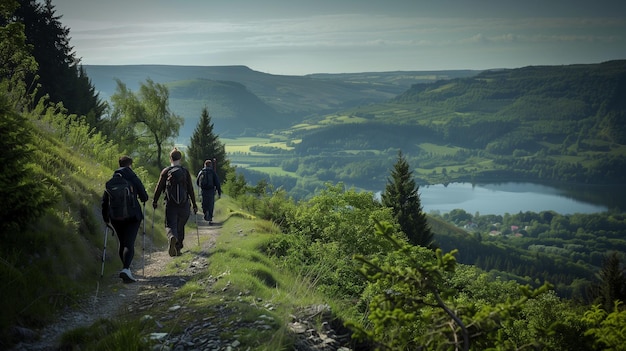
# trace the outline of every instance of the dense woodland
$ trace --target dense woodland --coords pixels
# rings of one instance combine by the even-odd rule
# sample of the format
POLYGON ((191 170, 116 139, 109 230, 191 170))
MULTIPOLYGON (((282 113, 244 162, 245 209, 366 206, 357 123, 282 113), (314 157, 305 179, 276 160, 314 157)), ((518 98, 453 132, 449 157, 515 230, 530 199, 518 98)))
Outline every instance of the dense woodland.
MULTIPOLYGON (((382 119, 403 119, 413 134, 423 136, 424 142, 442 138, 459 149, 451 158, 446 180, 510 170, 503 166, 484 170, 455 168, 454 157, 492 158, 497 166, 506 159, 529 160, 524 169, 540 173, 553 180, 564 180, 571 168, 583 174, 581 181, 623 182, 623 135, 616 123, 623 120, 623 62, 594 65, 588 72, 610 72, 602 85, 589 77, 589 89, 568 91, 568 85, 533 91, 539 101, 549 100, 556 110, 582 104, 585 113, 572 120, 558 114, 556 120, 529 116, 530 124, 518 116, 507 118, 502 112, 529 99, 525 77, 542 77, 542 70, 563 72, 562 68, 543 67, 485 73, 470 81, 459 80, 414 87, 391 104, 406 103, 412 112, 404 116, 383 113, 379 105, 352 112, 379 124, 375 134, 367 123, 318 130, 337 142, 315 143, 314 134, 303 134, 294 152, 302 157, 294 161, 290 154, 279 153, 284 166, 300 174, 316 175, 318 189, 307 197, 295 200, 281 184, 263 179, 252 181, 229 164, 208 110, 203 110, 189 145, 190 155, 219 154, 225 192, 273 231, 257 247, 283 274, 294 274, 342 311, 340 318, 361 341, 362 349, 567 350, 623 350, 626 343, 625 323, 626 275, 624 268, 626 218, 623 211, 586 215, 562 215, 552 212, 508 214, 503 216, 472 214, 459 210, 437 216, 422 213, 418 191, 426 161, 436 162, 422 143, 382 145, 375 135, 399 135, 401 130, 386 126, 382 119), (497 132, 479 141, 464 140, 461 135, 487 122, 458 115, 479 109, 497 110, 499 131, 514 140, 514 147, 502 147, 509 139, 497 132), (372 193, 347 186, 335 172, 339 169, 356 184, 364 172, 384 185, 383 201, 377 201, 372 193), (429 110, 441 101, 455 108, 435 119, 429 110), (357 139, 340 143, 337 131, 360 131, 357 139), (336 153, 365 162, 340 165, 336 153), (545 132, 538 138, 528 131, 536 122, 545 132), (390 172, 380 172, 380 155, 385 155, 390 172), (470 101, 463 98, 472 94, 482 98, 470 101), (516 82, 506 89, 508 79, 516 82)), ((153 187, 166 154, 180 130, 183 119, 168 107, 169 88, 148 79, 135 92, 120 81, 109 105, 100 101, 69 45, 69 30, 63 27, 51 3, 25 1, 0 3, 0 56, 0 143, 4 168, 0 176, 1 214, 0 285, 2 313, 0 320, 0 348, 13 346, 15 327, 39 327, 92 288, 93 273, 101 262, 93 257, 101 242, 102 225, 98 209, 103 182, 109 177, 120 154, 131 154, 138 166, 134 169, 148 188, 153 187), (50 95, 55 86, 31 84, 33 77, 60 74, 70 87, 50 95), (52 26, 60 35, 39 43, 27 28, 52 26), (63 71, 38 62, 56 56, 63 71), (88 96, 89 107, 84 111, 75 96, 88 96)), ((584 76, 579 66, 566 68, 573 78, 584 76)), ((146 338, 137 337, 142 349, 151 349, 146 338)), ((552 82, 564 77, 548 75, 552 82)))
POLYGON ((624 184, 626 180, 626 146, 624 142, 625 111, 626 61, 613 61, 594 65, 531 67, 509 70, 497 70, 478 73, 474 76, 414 84, 410 89, 385 103, 368 104, 343 110, 324 116, 315 116, 297 121, 297 126, 270 134, 276 140, 284 140, 288 148, 256 146, 250 150, 267 155, 258 160, 233 154, 233 158, 256 167, 279 167, 286 173, 268 175, 248 169, 240 170, 253 182, 263 179, 280 185, 296 198, 307 198, 326 181, 339 182, 371 191, 378 191, 384 187, 387 173, 398 150, 402 150, 415 169, 415 176, 419 185, 458 182, 482 182, 525 181, 553 184, 624 184))
POLYGON ((455 224, 462 232, 450 232, 443 228, 438 228, 440 234, 436 238, 439 245, 445 250, 459 249, 458 261, 464 263, 474 265, 497 276, 513 279, 532 285, 545 281, 551 282, 562 296, 583 300, 588 299, 588 289, 604 259, 607 252, 626 252, 626 241, 624 237, 626 221, 623 213, 609 213, 561 215, 551 211, 537 213, 529 212, 500 215, 473 215, 459 209, 443 215, 441 219, 455 224))
MULTIPOLYGON (((355 109, 347 113, 362 119, 359 123, 332 125, 323 129, 303 133, 301 142, 295 145, 295 154, 302 157, 324 154, 326 158, 336 158, 336 163, 349 164, 342 156, 348 151, 359 151, 381 161, 398 149, 405 151, 411 162, 424 170, 420 183, 505 179, 570 182, 599 184, 604 183, 623 184, 625 180, 626 154, 624 147, 626 135, 626 106, 623 98, 626 94, 626 61, 616 61, 595 65, 581 65, 550 67, 529 67, 512 70, 485 71, 473 77, 413 85, 408 91, 387 103, 355 109), (422 145, 426 143, 449 146, 456 149, 444 155, 438 155, 422 145), (483 168, 477 164, 486 159, 494 161, 492 166, 483 168), (448 173, 432 172, 438 166, 448 167, 448 173)), ((334 178, 361 186, 372 174, 354 175, 348 178, 341 176, 342 167, 333 167, 334 178)), ((303 168, 329 169, 321 160, 313 165, 303 162, 303 168)), ((360 159, 361 169, 368 172, 368 162, 360 159)))

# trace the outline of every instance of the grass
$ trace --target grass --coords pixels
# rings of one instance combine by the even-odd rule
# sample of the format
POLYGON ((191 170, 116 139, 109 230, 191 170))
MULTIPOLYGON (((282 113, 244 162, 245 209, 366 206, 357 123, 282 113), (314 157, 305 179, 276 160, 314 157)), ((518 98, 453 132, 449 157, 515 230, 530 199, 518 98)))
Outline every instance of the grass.
POLYGON ((454 155, 457 151, 461 149, 462 148, 456 147, 452 147, 443 145, 439 145, 430 143, 422 143, 418 146, 426 152, 430 152, 434 154, 441 155, 454 155))
POLYGON ((267 174, 272 175, 283 176, 300 177, 294 172, 289 172, 284 170, 280 167, 249 167, 249 169, 261 172, 267 174))
POLYGON ((66 333, 62 336, 60 349, 116 350, 127 350, 132 351, 147 350, 147 340, 136 337, 154 324, 139 320, 115 320, 101 319, 89 327, 81 327, 66 333), (77 347, 77 345, 83 345, 83 347, 77 347))
POLYGON ((170 333, 179 333, 189 325, 205 320, 210 320, 222 330, 221 338, 227 340, 237 334, 241 350, 282 350, 292 348, 293 339, 286 326, 295 310, 301 307, 328 302, 315 292, 310 277, 283 270, 263 252, 269 241, 281 234, 273 223, 259 219, 244 210, 231 198, 225 197, 216 202, 215 220, 223 225, 214 247, 204 254, 197 245, 190 247, 193 255, 185 255, 170 262, 163 275, 175 274, 180 267, 187 266, 193 258, 203 254, 209 259, 207 269, 194 275, 168 299, 171 303, 153 305, 149 310, 143 310, 118 321, 101 320, 89 327, 67 332, 63 339, 66 346, 84 349, 100 349, 103 344, 109 349, 119 349, 129 344, 135 350, 152 348, 155 341, 147 342, 149 334, 155 331, 155 320, 161 326, 160 330, 170 333), (181 305, 174 319, 168 309, 174 305, 181 305), (146 323, 145 316, 152 316, 154 320, 146 323), (259 321, 263 321, 265 328, 258 328, 259 321), (132 335, 124 330, 132 330, 132 335))
MULTIPOLYGON (((8 330, 12 326, 18 325, 31 328, 37 328, 51 321, 60 310, 78 303, 100 285, 105 229, 102 219, 100 203, 105 184, 117 166, 117 159, 102 163, 96 162, 85 156, 84 151, 61 140, 51 134, 51 126, 40 121, 35 124, 31 165, 32 177, 42 181, 55 197, 54 205, 22 229, 19 235, 3 237, 3 244, 0 248, 0 283, 1 308, 3 312, 0 316, 0 349, 12 343, 8 330)), ((117 239, 108 232, 107 238, 105 268, 104 274, 108 276, 121 268, 117 252, 117 239)), ((148 215, 147 221, 155 220, 154 230, 149 226, 145 227, 157 247, 165 243, 162 213, 157 212, 155 217, 148 215)), ((135 169, 148 190, 152 188, 154 183, 149 183, 151 176, 138 164, 135 169)), ((143 241, 140 233, 137 239, 135 264, 141 264, 140 257, 143 241)))

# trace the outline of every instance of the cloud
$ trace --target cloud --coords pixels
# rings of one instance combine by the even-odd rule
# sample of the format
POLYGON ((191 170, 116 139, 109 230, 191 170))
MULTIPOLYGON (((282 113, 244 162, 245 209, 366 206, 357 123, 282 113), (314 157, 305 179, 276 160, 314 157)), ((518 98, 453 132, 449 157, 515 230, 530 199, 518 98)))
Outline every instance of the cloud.
POLYGON ((583 60, 586 45, 596 45, 594 58, 604 52, 614 59, 615 51, 626 57, 626 22, 623 18, 565 17, 520 17, 510 18, 494 16, 478 18, 436 16, 432 17, 397 14, 344 13, 338 14, 299 15, 290 17, 271 18, 251 17, 237 20, 233 17, 208 20, 181 20, 178 15, 170 18, 116 22, 110 20, 76 21, 81 24, 70 28, 71 43, 85 64, 139 64, 226 65, 232 64, 259 65, 258 69, 273 73, 288 72, 330 72, 348 68, 359 71, 393 69, 412 69, 446 67, 453 67, 455 60, 460 68, 469 68, 468 63, 483 69, 498 58, 502 61, 493 65, 503 67, 520 62, 519 52, 524 51, 526 64, 533 64, 532 55, 539 58, 537 63, 545 64, 545 50, 551 50, 553 60, 559 60, 559 52, 567 52, 565 60, 583 60), (612 46, 609 51, 597 45, 612 46))

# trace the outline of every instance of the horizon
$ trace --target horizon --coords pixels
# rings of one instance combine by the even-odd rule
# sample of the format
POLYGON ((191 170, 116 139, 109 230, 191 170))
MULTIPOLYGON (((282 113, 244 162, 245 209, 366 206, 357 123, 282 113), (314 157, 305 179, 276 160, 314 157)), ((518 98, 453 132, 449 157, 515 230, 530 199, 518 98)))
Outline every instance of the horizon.
MULTIPOLYGON (((303 74, 284 74, 287 76, 301 76, 322 74, 320 75, 329 74, 327 75, 354 74, 377 73, 411 72, 435 72, 458 71, 485 71, 517 69, 528 67, 554 67, 578 65, 594 65, 614 61, 626 61, 626 57, 625 59, 616 59, 599 62, 585 63, 578 63, 554 65, 530 65, 526 66, 509 68, 499 67, 495 67, 478 70, 479 69, 453 69, 431 70, 404 70, 382 71, 370 71, 348 72, 336 72, 332 73, 326 72, 318 72, 303 74)), ((207 68, 212 67, 216 68, 225 67, 240 67, 249 69, 256 72, 273 75, 282 75, 269 72, 260 71, 244 65, 191 65, 169 64, 85 64, 81 63, 81 65, 87 67, 92 66, 111 67, 134 66, 148 66, 179 67, 184 67, 207 68)))
POLYGON ((60 23, 69 29, 70 44, 83 65, 245 66, 253 70, 271 74, 294 75, 376 72, 508 69, 532 66, 590 64, 626 58, 626 2, 599 0, 592 3, 584 0, 555 0, 551 1, 531 0, 523 3, 495 0, 481 0, 470 3, 447 0, 434 2, 417 0, 367 1, 346 0, 340 2, 325 0, 312 3, 302 1, 268 0, 262 2, 243 0, 228 2, 209 0, 190 0, 183 2, 132 0, 113 0, 106 2, 91 0, 52 0, 56 15, 61 16, 60 23))

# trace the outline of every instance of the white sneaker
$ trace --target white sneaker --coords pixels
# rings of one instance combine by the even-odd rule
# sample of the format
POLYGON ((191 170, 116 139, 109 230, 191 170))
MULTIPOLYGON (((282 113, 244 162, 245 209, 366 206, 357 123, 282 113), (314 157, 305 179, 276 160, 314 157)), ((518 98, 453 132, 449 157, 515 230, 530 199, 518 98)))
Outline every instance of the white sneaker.
POLYGON ((132 275, 131 271, 128 269, 122 269, 120 273, 119 272, 119 276, 123 281, 125 283, 130 283, 137 282, 137 278, 136 280, 132 275))

